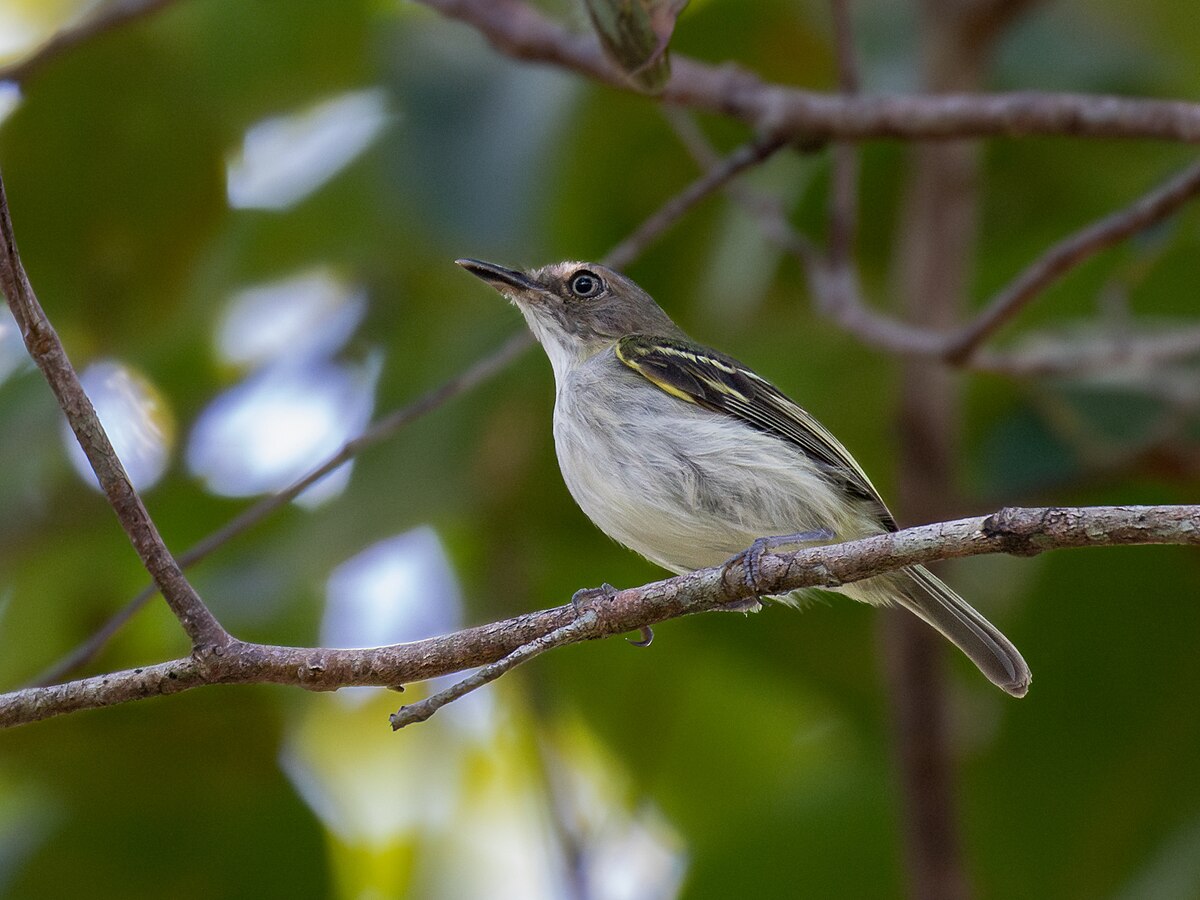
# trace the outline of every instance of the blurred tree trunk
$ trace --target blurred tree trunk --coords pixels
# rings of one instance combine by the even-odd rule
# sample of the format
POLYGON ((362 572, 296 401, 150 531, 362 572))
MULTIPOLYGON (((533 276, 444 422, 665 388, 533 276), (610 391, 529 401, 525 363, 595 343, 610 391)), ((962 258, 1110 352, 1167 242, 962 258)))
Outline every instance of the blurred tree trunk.
MULTIPOLYGON (((895 611, 885 618, 886 669, 892 697, 895 751, 903 795, 903 828, 910 894, 923 900, 957 900, 971 896, 958 827, 954 785, 954 765, 947 727, 944 682, 945 643, 926 625, 908 613, 895 611)), ((979 146, 976 141, 951 141, 913 145, 896 247, 897 285, 904 316, 914 325, 947 332, 963 319, 977 233, 979 146)), ((904 522, 934 522, 961 512, 955 478, 961 415, 960 376, 938 362, 911 359, 904 363, 898 429, 900 444, 899 501, 904 522)), ((994 41, 1008 22, 1030 4, 1027 0, 924 0, 920 3, 922 88, 931 93, 978 91, 994 41)))

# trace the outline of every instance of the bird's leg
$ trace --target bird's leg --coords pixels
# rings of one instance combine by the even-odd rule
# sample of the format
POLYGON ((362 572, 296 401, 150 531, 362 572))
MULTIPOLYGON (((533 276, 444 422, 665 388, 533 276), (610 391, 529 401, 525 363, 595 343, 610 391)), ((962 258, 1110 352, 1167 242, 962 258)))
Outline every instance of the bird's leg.
MULTIPOLYGON (((600 587, 580 589, 573 594, 571 602, 576 609, 580 611, 589 604, 599 601, 610 601, 619 593, 611 584, 603 583, 600 587)), ((640 636, 639 640, 625 639, 632 645, 638 647, 649 647, 654 640, 654 633, 650 626, 643 626, 640 630, 640 636)))
MULTIPOLYGON (((745 584, 757 592, 760 588, 760 569, 762 554, 781 547, 825 542, 833 540, 835 536, 834 532, 826 527, 808 531, 785 535, 767 536, 755 539, 749 548, 733 556, 725 563, 726 567, 739 563, 743 564, 745 584)), ((736 601, 735 604, 729 604, 730 608, 738 609, 747 601, 736 601)), ((756 600, 744 608, 751 608, 758 604, 756 600)))

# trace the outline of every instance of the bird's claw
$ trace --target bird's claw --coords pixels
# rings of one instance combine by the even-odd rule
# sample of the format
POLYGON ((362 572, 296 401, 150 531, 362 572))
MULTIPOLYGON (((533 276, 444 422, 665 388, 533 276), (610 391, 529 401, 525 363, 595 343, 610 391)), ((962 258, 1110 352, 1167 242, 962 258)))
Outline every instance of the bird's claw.
POLYGON ((641 648, 649 647, 652 643, 654 639, 654 634, 653 629, 649 626, 642 626, 640 630, 640 639, 636 640, 626 637, 626 641, 633 646, 641 648))
MULTIPOLYGON (((581 611, 588 606, 594 603, 612 600, 618 593, 617 589, 608 583, 604 583, 600 586, 595 588, 588 588, 577 590, 570 601, 577 611, 581 611)), ((650 626, 644 626, 640 628, 640 639, 626 639, 630 644, 636 647, 649 647, 654 639, 654 632, 650 626)))
POLYGON ((834 532, 826 527, 809 531, 786 535, 762 537, 755 539, 749 547, 730 558, 725 564, 726 567, 738 564, 742 565, 745 584, 758 594, 761 590, 761 559, 766 552, 786 546, 826 542, 834 539, 834 532))

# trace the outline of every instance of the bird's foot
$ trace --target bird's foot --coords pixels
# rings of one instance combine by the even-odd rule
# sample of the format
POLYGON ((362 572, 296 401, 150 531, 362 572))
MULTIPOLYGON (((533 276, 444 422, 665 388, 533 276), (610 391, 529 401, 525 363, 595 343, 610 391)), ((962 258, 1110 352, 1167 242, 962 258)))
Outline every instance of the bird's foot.
POLYGON ((611 601, 618 593, 617 589, 608 583, 604 583, 600 586, 595 588, 585 588, 577 591, 572 595, 571 604, 580 611, 587 606, 600 601, 611 601))
MULTIPOLYGON (((754 540, 750 547, 734 555, 724 564, 726 568, 738 564, 742 564, 744 581, 748 587, 757 592, 761 591, 761 561, 763 554, 781 547, 827 542, 834 539, 835 533, 826 527, 809 531, 785 535, 760 537, 754 540)), ((737 601, 727 606, 732 609, 742 609, 748 601, 737 601)), ((752 608, 759 605, 757 600, 749 601, 748 608, 752 608)))
MULTIPOLYGON (((577 610, 581 611, 589 605, 599 602, 610 601, 617 595, 618 591, 611 584, 605 583, 599 587, 582 589, 576 592, 572 597, 571 603, 577 610)), ((638 647, 649 647, 655 638, 651 626, 644 626, 639 629, 640 635, 639 639, 625 638, 632 645, 638 647)))

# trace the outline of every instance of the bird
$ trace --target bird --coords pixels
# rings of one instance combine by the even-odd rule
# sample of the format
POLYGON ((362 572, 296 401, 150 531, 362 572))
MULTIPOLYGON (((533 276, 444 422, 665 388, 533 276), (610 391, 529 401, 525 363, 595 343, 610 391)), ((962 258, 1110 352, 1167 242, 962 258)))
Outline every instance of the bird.
MULTIPOLYGON (((570 494, 595 525, 611 538, 675 574, 721 565, 740 556, 751 569, 754 549, 795 543, 825 544, 893 532, 898 524, 864 470, 833 434, 768 380, 734 358, 692 340, 644 289, 621 273, 601 264, 569 261, 519 270, 470 257, 455 261, 514 303, 548 357, 555 379, 553 434, 560 470, 570 494)), ((876 606, 899 606, 916 615, 960 649, 989 680, 1014 697, 1025 696, 1031 681, 1030 669, 1016 648, 998 629, 924 566, 912 566, 835 588, 842 595, 876 606)), ((797 594, 772 598, 795 603, 797 594)))

